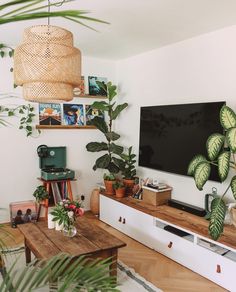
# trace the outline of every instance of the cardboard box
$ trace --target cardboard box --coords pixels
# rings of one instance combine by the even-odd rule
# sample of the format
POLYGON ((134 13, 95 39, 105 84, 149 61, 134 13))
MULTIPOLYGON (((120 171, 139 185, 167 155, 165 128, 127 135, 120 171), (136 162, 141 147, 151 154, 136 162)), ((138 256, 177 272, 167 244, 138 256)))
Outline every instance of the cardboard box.
POLYGON ((153 189, 143 186, 143 201, 148 204, 156 206, 167 204, 168 200, 171 199, 171 194, 172 188, 170 187, 166 188, 168 189, 158 190, 153 189))

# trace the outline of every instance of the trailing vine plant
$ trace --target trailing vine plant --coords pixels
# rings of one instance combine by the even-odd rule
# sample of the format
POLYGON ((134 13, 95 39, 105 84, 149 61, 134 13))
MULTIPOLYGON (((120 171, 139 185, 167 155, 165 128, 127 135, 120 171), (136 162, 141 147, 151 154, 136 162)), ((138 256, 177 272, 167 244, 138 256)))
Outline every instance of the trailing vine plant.
MULTIPOLYGON (((195 183, 198 189, 201 190, 209 178, 211 170, 211 166, 217 167, 220 180, 224 182, 228 176, 231 168, 236 173, 236 156, 235 158, 236 150, 236 114, 232 109, 225 105, 222 108, 220 112, 220 121, 224 130, 224 134, 216 133, 212 134, 207 140, 206 145, 208 159, 204 156, 200 154, 194 156, 189 165, 188 170, 188 174, 194 177, 195 183)), ((218 239, 222 233, 224 228, 224 221, 227 208, 224 199, 227 192, 231 189, 234 198, 236 201, 236 175, 233 175, 230 182, 221 197, 214 198, 211 204, 211 212, 209 226, 209 233, 214 240, 218 239)))

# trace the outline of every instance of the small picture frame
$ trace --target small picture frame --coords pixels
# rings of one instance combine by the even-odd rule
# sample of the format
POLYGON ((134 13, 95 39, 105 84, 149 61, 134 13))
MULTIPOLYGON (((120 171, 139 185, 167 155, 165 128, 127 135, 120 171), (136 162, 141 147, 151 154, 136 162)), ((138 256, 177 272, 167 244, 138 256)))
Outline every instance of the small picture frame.
POLYGON ((12 227, 17 227, 17 225, 26 223, 31 222, 35 222, 37 219, 37 205, 35 201, 31 200, 27 201, 15 202, 10 203, 9 208, 10 206, 10 216, 12 227))
POLYGON ((104 84, 105 88, 107 83, 107 78, 104 77, 88 76, 88 83, 89 91, 89 95, 94 96, 107 96, 107 92, 101 87, 97 84, 97 81, 99 81, 104 84))

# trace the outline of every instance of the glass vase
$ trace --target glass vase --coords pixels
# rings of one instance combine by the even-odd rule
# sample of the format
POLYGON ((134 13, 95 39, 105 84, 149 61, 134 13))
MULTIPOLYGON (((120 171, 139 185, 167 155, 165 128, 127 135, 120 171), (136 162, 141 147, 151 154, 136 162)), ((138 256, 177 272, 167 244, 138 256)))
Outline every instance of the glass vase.
POLYGON ((76 235, 77 231, 76 227, 73 225, 72 225, 68 227, 64 227, 63 230, 63 234, 68 237, 74 237, 76 235))

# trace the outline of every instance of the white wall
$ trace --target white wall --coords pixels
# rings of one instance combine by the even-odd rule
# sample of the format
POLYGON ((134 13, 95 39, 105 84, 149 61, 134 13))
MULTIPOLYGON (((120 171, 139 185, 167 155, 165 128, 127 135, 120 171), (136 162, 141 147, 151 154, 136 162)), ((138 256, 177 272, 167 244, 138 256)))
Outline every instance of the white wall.
MULTIPOLYGON (((86 194, 85 208, 89 209, 89 199, 91 191, 96 185, 96 183, 102 181, 103 170, 94 172, 92 168, 97 155, 86 151, 85 145, 91 141, 98 141, 103 138, 99 131, 86 129, 78 130, 42 130, 41 135, 37 138, 27 138, 24 132, 17 129, 17 119, 7 119, 13 125, 9 127, 0 127, 0 208, 4 208, 0 213, 0 222, 9 221, 9 203, 33 199, 32 194, 34 190, 40 183, 36 178, 40 176, 39 165, 39 159, 36 153, 37 146, 41 144, 45 144, 49 146, 67 146, 67 166, 76 171, 77 182, 72 182, 73 194, 76 195, 86 194)), ((115 66, 115 62, 83 57, 82 71, 85 76, 92 75, 106 77, 116 83, 115 66)), ((9 70, 11 66, 12 60, 8 58, 0 59, 0 92, 19 92, 21 96, 21 88, 13 89, 13 77, 9 70)), ((15 99, 1 99, 0 104, 21 104, 25 102, 21 98, 15 99)), ((95 99, 88 100, 87 98, 72 100, 79 103, 91 104, 95 99)), ((38 123, 38 119, 36 119, 35 123, 38 123)))
MULTIPOLYGON (((123 98, 128 101, 129 107, 117 124, 123 139, 128 145, 134 145, 135 152, 138 153, 139 133, 140 106, 167 104, 172 104, 226 100, 228 105, 236 109, 236 26, 234 26, 194 38, 126 59, 119 62, 117 66, 118 74, 118 82, 123 93, 125 93, 123 98)), ((139 167, 138 172, 141 177, 147 177, 156 178, 167 183, 173 187, 173 198, 195 205, 202 207, 204 194, 211 192, 212 186, 217 187, 219 193, 223 191, 225 187, 219 183, 209 182, 205 185, 204 189, 201 193, 196 189, 193 179, 188 177, 171 174, 139 167)))

